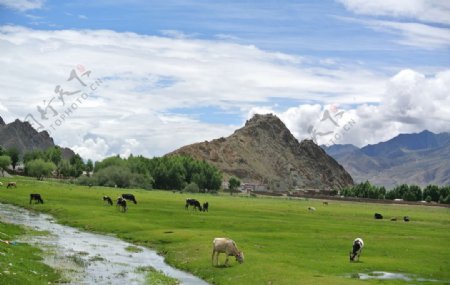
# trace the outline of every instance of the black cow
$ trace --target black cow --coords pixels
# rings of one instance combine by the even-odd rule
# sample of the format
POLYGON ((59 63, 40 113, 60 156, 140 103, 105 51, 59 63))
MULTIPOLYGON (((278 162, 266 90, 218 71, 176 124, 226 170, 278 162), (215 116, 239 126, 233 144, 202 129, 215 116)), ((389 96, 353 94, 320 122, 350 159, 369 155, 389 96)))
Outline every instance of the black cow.
POLYGON ((128 200, 133 201, 134 204, 137 204, 137 202, 134 195, 132 194, 122 194, 122 196, 121 194, 122 198, 128 200))
POLYGON ((189 199, 186 199, 185 209, 187 210, 190 207, 188 206, 193 206, 194 210, 197 210, 197 207, 199 211, 202 211, 202 209, 201 205, 199 201, 195 199, 187 198, 189 199))
POLYGON ((361 253, 364 246, 364 243, 362 239, 360 238, 356 238, 353 243, 352 250, 349 254, 350 258, 350 261, 354 261, 355 259, 356 256, 358 260, 358 262, 361 253))
POLYGON ((382 214, 376 213, 374 215, 375 220, 376 219, 383 219, 383 218, 382 214))
POLYGON ((404 216, 403 219, 405 222, 409 222, 410 220, 409 216, 404 216))
POLYGON ((206 202, 204 203, 203 204, 203 210, 204 212, 208 212, 209 204, 210 203, 206 202))
POLYGON ((103 201, 108 203, 108 204, 112 206, 113 204, 112 199, 108 196, 103 196, 103 201))
POLYGON ((119 207, 121 211, 126 212, 127 210, 127 203, 125 199, 121 197, 120 196, 117 200, 116 205, 116 207, 119 207))
POLYGON ((30 205, 33 200, 37 202, 38 203, 39 203, 43 204, 44 202, 40 194, 30 194, 30 201, 29 203, 30 205))

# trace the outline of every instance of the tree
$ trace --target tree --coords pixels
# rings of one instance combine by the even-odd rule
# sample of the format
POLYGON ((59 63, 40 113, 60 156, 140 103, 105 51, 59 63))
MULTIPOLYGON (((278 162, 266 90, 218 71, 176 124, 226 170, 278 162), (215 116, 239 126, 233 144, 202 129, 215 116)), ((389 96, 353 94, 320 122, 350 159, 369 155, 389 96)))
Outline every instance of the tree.
POLYGON ((11 165, 12 162, 10 157, 7 155, 1 155, 0 158, 0 167, 2 171, 2 176, 4 176, 4 171, 7 170, 8 166, 11 165))
POLYGON ((197 193, 200 191, 199 186, 194 182, 192 182, 188 184, 183 190, 184 192, 197 193))
POLYGON ((79 154, 75 154, 75 155, 71 157, 69 161, 71 166, 71 171, 70 176, 77 177, 79 177, 83 172, 85 168, 84 162, 79 154))
POLYGON ((47 149, 45 153, 45 155, 49 161, 51 161, 56 165, 58 165, 62 159, 62 153, 60 148, 56 146, 55 147, 47 149))
POLYGON ((93 161, 90 159, 89 158, 86 164, 85 169, 87 173, 87 176, 90 176, 90 174, 93 170, 94 168, 93 161))
POLYGON ((232 195, 234 191, 237 191, 237 189, 241 184, 240 180, 237 178, 233 176, 231 178, 230 176, 229 182, 228 180, 229 184, 230 195, 232 195))
POLYGON ((430 196, 432 200, 433 201, 438 202, 439 198, 439 187, 435 185, 429 185, 424 189, 423 194, 424 197, 430 196))
POLYGON ((25 168, 25 170, 28 175, 36 177, 39 180, 43 180, 43 178, 48 176, 56 169, 56 165, 52 162, 47 162, 42 159, 35 159, 37 160, 32 160, 26 163, 25 168))
POLYGON ((16 147, 11 147, 13 148, 8 149, 7 153, 10 157, 11 159, 11 164, 13 168, 14 171, 16 167, 16 166, 19 161, 20 152, 19 151, 16 147))

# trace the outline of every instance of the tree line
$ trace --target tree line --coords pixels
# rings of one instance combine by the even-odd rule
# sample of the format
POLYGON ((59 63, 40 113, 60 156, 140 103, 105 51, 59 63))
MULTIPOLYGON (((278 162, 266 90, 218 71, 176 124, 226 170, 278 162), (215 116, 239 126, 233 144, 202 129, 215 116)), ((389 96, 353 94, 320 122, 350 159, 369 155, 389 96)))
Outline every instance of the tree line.
POLYGON ((349 197, 380 199, 387 199, 391 200, 398 199, 402 199, 406 201, 423 201, 432 202, 432 201, 441 203, 450 204, 450 186, 445 186, 429 185, 422 189, 421 186, 404 184, 397 186, 388 192, 383 186, 378 186, 370 184, 371 183, 367 181, 355 185, 351 187, 344 188, 340 193, 342 196, 349 197))
POLYGON ((215 167, 204 161, 196 160, 188 156, 169 156, 150 158, 130 155, 128 158, 122 158, 118 156, 109 157, 95 163, 94 174, 90 177, 80 177, 77 182, 84 185, 94 185, 127 188, 135 188, 173 190, 184 190, 192 192, 205 192, 216 191, 220 188, 222 181, 222 173, 215 167))

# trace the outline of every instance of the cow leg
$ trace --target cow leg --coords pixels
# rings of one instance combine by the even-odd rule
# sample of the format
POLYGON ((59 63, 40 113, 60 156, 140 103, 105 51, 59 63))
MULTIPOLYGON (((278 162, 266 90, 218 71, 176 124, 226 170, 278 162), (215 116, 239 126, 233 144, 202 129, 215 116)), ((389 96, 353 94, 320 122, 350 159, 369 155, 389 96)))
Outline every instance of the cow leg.
POLYGON ((228 264, 229 256, 230 255, 226 254, 225 266, 229 265, 228 264))
POLYGON ((211 261, 212 259, 212 264, 214 267, 214 261, 215 251, 213 248, 212 256, 211 261))

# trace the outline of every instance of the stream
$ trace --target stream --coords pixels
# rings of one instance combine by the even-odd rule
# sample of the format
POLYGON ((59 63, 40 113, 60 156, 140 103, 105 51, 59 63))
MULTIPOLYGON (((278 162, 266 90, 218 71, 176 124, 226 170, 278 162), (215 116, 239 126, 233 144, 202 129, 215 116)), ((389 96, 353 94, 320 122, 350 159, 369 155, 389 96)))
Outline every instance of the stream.
POLYGON ((147 248, 131 244, 112 236, 84 232, 78 229, 58 224, 52 216, 34 212, 12 205, 0 203, 0 221, 28 227, 38 231, 46 231, 50 234, 28 236, 18 242, 28 243, 38 247, 48 253, 44 258, 44 262, 53 268, 60 269, 65 277, 70 280, 68 284, 109 284, 113 285, 134 284, 145 284, 146 271, 141 269, 150 266, 166 275, 179 280, 180 284, 191 285, 207 285, 208 283, 191 274, 174 268, 165 263, 163 258, 154 251, 147 248), (128 248, 134 248, 131 252, 128 248))

